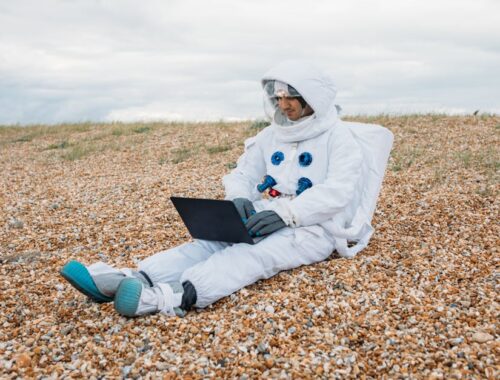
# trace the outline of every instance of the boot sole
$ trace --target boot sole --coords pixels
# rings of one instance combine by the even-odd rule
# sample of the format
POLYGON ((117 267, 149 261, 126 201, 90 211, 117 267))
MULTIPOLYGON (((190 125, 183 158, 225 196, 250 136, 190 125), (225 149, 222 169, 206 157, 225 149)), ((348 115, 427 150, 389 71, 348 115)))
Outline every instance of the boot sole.
POLYGON ((138 307, 142 291, 143 285, 141 281, 137 279, 131 278, 125 278, 120 284, 116 293, 114 303, 115 310, 120 314, 129 317, 135 317, 138 307))
POLYGON ((82 293, 98 303, 104 303, 113 301, 113 298, 107 296, 101 293, 96 286, 90 274, 85 266, 77 261, 70 261, 59 272, 72 286, 82 293))

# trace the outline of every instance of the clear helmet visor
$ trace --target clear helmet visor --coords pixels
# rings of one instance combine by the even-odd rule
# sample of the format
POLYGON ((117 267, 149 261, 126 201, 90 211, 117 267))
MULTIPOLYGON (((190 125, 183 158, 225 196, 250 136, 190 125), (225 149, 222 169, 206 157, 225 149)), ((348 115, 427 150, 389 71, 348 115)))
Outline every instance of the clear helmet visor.
POLYGON ((278 105, 278 98, 273 97, 269 97, 266 93, 265 95, 264 93, 263 100, 264 111, 267 117, 271 121, 274 119, 277 112, 281 112, 278 105))
POLYGON ((267 96, 272 98, 287 97, 301 97, 298 91, 293 87, 283 82, 276 80, 270 80, 265 82, 264 87, 264 91, 267 96))
POLYGON ((269 119, 273 120, 279 124, 288 124, 289 121, 284 113, 280 109, 278 105, 278 100, 283 97, 292 98, 297 98, 301 97, 300 93, 296 89, 289 85, 283 82, 276 80, 269 80, 264 83, 264 94, 263 98, 264 106, 264 110, 266 114, 269 119))

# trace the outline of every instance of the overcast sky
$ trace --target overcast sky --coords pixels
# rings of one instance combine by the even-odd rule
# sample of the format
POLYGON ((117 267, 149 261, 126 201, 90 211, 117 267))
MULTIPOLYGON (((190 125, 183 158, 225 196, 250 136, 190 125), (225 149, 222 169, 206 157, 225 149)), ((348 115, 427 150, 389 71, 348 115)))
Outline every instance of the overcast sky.
POLYGON ((195 1, 191 0, 132 1, 122 0, 69 0, 63 1, 18 0, 0 2, 0 124, 96 121, 245 119, 263 117, 260 77, 272 66, 282 60, 293 58, 307 58, 328 70, 337 81, 338 101, 346 114, 430 112, 469 113, 477 110, 500 113, 500 0, 345 0, 341 1, 323 0, 306 1, 236 0, 195 1))

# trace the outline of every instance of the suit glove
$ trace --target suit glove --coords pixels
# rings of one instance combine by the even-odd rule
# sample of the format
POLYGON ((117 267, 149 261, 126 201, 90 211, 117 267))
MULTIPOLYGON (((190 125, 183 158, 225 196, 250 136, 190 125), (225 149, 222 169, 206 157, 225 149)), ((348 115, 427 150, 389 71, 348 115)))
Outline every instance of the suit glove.
POLYGON ((271 210, 266 210, 259 212, 249 218, 245 225, 246 225, 247 229, 252 236, 265 236, 277 231, 286 226, 285 222, 281 218, 277 213, 271 210))
POLYGON ((235 198, 232 202, 234 203, 238 212, 244 223, 246 223, 248 219, 249 218, 256 213, 255 209, 251 201, 250 201, 246 198, 235 198))

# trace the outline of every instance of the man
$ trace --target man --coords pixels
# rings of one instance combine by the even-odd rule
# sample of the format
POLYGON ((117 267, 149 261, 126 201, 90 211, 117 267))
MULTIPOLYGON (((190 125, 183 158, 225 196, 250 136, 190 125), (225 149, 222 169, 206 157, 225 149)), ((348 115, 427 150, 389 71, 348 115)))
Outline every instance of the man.
POLYGON ((262 80, 267 111, 271 112, 272 124, 245 142, 245 150, 234 170, 223 178, 227 199, 233 200, 250 233, 256 236, 267 236, 257 244, 251 245, 197 240, 154 255, 140 262, 138 270, 124 269, 119 270, 103 263, 96 263, 87 267, 75 261, 69 262, 60 273, 80 291, 99 302, 114 302, 115 309, 124 316, 136 316, 158 312, 170 315, 182 315, 192 307, 202 308, 258 280, 268 278, 281 271, 322 261, 336 249, 343 256, 351 257, 365 247, 373 231, 370 224, 393 137, 385 128, 344 122, 339 119, 335 105, 336 89, 331 77, 311 64, 299 61, 287 61, 270 70, 262 80))

